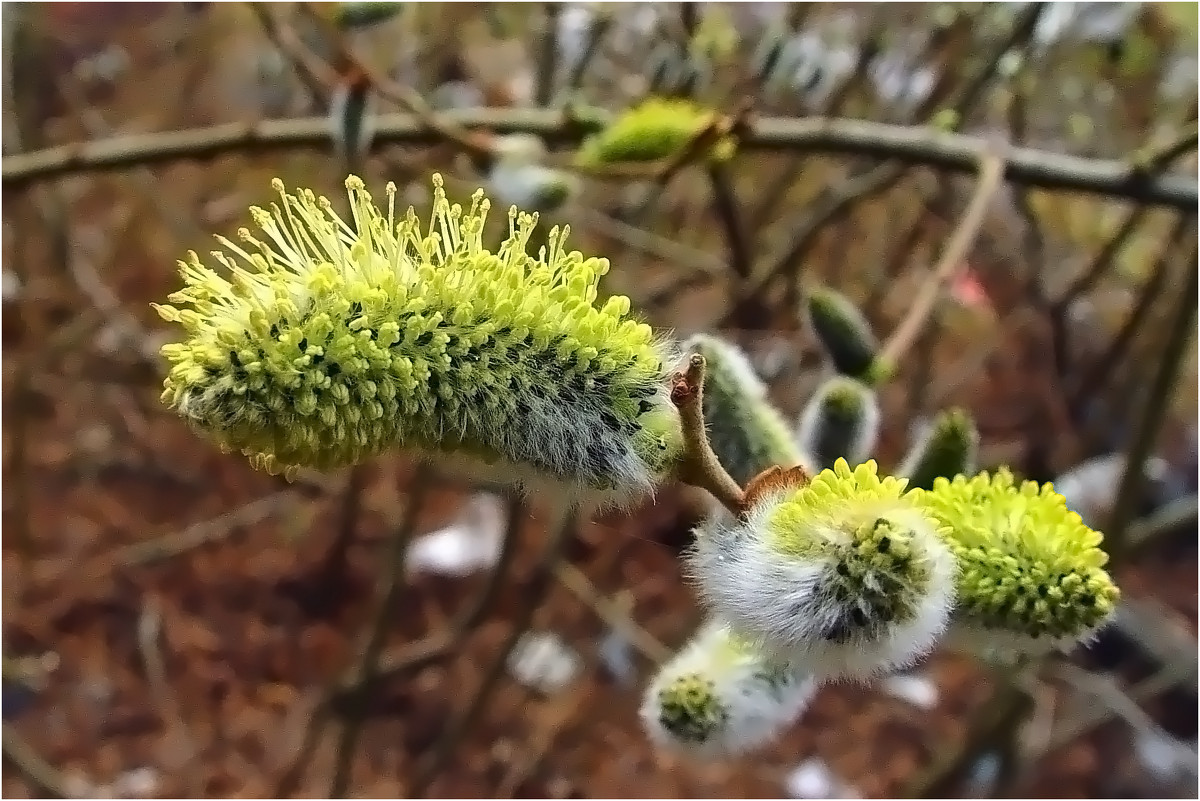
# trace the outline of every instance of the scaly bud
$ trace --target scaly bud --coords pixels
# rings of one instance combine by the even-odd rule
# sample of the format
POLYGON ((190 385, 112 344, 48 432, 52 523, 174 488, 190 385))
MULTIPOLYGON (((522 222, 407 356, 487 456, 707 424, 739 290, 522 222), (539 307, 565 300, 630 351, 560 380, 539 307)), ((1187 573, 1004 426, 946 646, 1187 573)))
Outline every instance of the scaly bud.
POLYGON ((489 203, 479 189, 468 211, 448 201, 436 174, 432 220, 424 231, 414 211, 395 217, 395 187, 389 184, 386 213, 377 208, 357 176, 346 181, 353 218, 344 222, 328 200, 305 190, 289 196, 278 180, 279 206, 250 210, 264 237, 241 231, 246 248, 218 237, 225 250, 212 253, 224 274, 204 265, 194 253, 180 266, 186 287, 169 298, 176 306, 155 306, 162 318, 181 325, 186 339, 162 349, 171 366, 162 399, 220 446, 247 454, 255 465, 276 472, 299 466, 326 469, 355 464, 394 446, 435 455, 521 486, 556 485, 580 503, 622 502, 648 492, 670 467, 681 443, 678 414, 669 400, 666 371, 673 356, 647 325, 630 318, 628 299, 618 295, 598 304, 597 285, 609 262, 565 249, 567 231, 553 231, 537 259, 525 253, 537 217, 509 210, 509 236, 494 253, 483 247, 482 233, 489 203))
POLYGON ((658 745, 701 757, 725 757, 743 753, 765 745, 800 717, 814 693, 815 683, 801 670, 766 656, 717 619, 703 625, 692 642, 661 667, 648 689, 640 713, 649 736, 658 745))
POLYGON ((868 459, 877 442, 880 424, 880 410, 875 392, 858 380, 842 376, 835 376, 825 381, 808 402, 800 418, 796 440, 802 451, 811 455, 817 468, 831 468, 839 458, 845 458, 850 465, 857 465, 868 459))
POLYGON ((936 477, 951 479, 958 475, 971 476, 977 469, 979 434, 974 421, 970 414, 961 409, 950 409, 938 414, 903 461, 899 474, 907 478, 909 488, 932 489, 936 477))

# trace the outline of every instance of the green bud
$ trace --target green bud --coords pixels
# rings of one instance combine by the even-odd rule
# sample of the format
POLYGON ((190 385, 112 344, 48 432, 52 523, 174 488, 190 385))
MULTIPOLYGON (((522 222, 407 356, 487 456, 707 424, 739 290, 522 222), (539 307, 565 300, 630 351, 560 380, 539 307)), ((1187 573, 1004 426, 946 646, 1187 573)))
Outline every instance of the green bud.
POLYGON ((817 469, 832 468, 839 458, 845 458, 850 465, 855 466, 867 460, 877 442, 880 424, 880 410, 875 392, 860 381, 842 376, 835 376, 825 381, 807 404, 801 416, 797 436, 799 446, 804 453, 810 454, 817 469))
POLYGON ((808 291, 806 303, 807 319, 813 333, 818 339, 838 373, 869 383, 873 383, 879 344, 868 322, 861 312, 850 300, 840 293, 828 288, 820 287, 808 291))
POLYGON ((966 411, 957 408, 940 412, 903 461, 899 474, 907 478, 910 488, 932 489, 936 478, 941 477, 952 479, 958 475, 973 475, 977 469, 979 434, 973 419, 966 411))

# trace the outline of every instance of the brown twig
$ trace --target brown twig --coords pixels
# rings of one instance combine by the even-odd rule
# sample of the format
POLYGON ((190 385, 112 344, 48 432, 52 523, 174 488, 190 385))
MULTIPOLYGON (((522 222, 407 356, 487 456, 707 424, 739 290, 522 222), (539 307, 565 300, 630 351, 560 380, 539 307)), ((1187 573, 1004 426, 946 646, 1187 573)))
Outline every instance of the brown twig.
MULTIPOLYGON (((379 607, 367 630, 366 639, 355 675, 355 682, 360 685, 369 684, 377 674, 379 661, 394 614, 399 605, 399 597, 404 585, 403 568, 406 549, 423 503, 428 476, 424 466, 418 467, 401 523, 393 534, 389 552, 382 569, 379 607)), ((367 694, 361 691, 350 697, 335 753, 335 765, 329 791, 330 798, 343 798, 348 788, 357 744, 367 717, 367 694)))
POLYGON ((453 752, 454 748, 470 728, 482 710, 503 673, 510 653, 532 624, 534 614, 553 579, 555 568, 567 543, 576 531, 577 517, 575 510, 568 510, 562 517, 550 538, 527 586, 521 596, 521 603, 514 615, 509 635, 482 677, 476 691, 446 727, 432 747, 419 761, 406 791, 407 797, 420 798, 425 794, 453 752))
POLYGON ((1172 270, 1176 245, 1189 241, 1193 254, 1196 249, 1196 218, 1186 215, 1179 217, 1149 276, 1121 327, 1100 356, 1094 359, 1076 383, 1072 397, 1072 405, 1079 409, 1104 389, 1108 379, 1124 359, 1155 304, 1160 299, 1172 270))
POLYGON ((276 797, 287 797, 293 795, 320 741, 321 736, 333 714, 346 714, 357 698, 369 696, 383 683, 415 672, 458 651, 466 637, 476 628, 490 608, 509 570, 519 533, 518 525, 523 516, 524 506, 518 497, 511 497, 505 535, 499 557, 484 586, 472 602, 445 631, 430 635, 420 641, 399 646, 379 658, 374 673, 367 678, 352 672, 332 684, 318 701, 305 726, 302 740, 286 764, 275 787, 276 797))
POLYGON ((708 440, 702 405, 706 365, 706 359, 701 354, 691 354, 686 370, 672 375, 671 399, 680 413, 684 452, 676 471, 677 480, 707 491, 734 515, 739 515, 744 511, 745 495, 742 489, 721 465, 708 440))
POLYGON ((556 579, 584 603, 606 624, 625 638, 647 658, 656 664, 663 662, 671 656, 671 650, 636 622, 621 606, 605 597, 578 567, 568 562, 562 562, 556 569, 556 579))
POLYGON ((364 465, 356 465, 350 468, 346 485, 343 493, 339 521, 335 537, 323 558, 319 573, 325 582, 335 582, 344 574, 349 550, 354 541, 366 482, 366 469, 364 465))
MULTIPOLYGON (((174 132, 130 135, 66 145, 6 157, 0 167, 4 186, 9 188, 80 172, 106 171, 180 160, 201 160, 232 152, 262 152, 293 148, 327 148, 332 138, 326 118, 304 118, 229 124, 174 132)), ((989 142, 976 137, 916 127, 840 119, 759 118, 748 122, 739 140, 740 148, 859 155, 963 173, 974 172, 989 142)), ((1124 198, 1155 206, 1167 206, 1194 213, 1198 198, 1196 179, 1182 175, 1162 175, 1150 180, 1130 181, 1125 162, 1065 156, 1027 148, 1013 148, 1008 155, 1004 177, 1007 181, 1060 190, 1086 192, 1124 198)), ((578 140, 582 133, 560 110, 492 108, 440 112, 443 131, 432 127, 416 113, 380 114, 375 121, 374 147, 395 143, 430 144, 447 141, 447 131, 456 128, 466 132, 528 133, 550 141, 578 140)), ((479 140, 449 137, 467 150, 490 152, 479 140)))
POLYGON ((73 798, 66 778, 60 772, 47 762, 19 735, 14 727, 7 723, 3 723, 3 753, 5 760, 13 765, 38 796, 50 798, 73 798))
POLYGON ((878 360, 883 370, 894 371, 918 337, 945 286, 965 257, 978 234, 993 196, 1000 186, 1004 160, 1003 155, 987 155, 981 161, 979 179, 975 192, 960 222, 952 234, 936 266, 924 284, 906 316, 881 348, 878 360))

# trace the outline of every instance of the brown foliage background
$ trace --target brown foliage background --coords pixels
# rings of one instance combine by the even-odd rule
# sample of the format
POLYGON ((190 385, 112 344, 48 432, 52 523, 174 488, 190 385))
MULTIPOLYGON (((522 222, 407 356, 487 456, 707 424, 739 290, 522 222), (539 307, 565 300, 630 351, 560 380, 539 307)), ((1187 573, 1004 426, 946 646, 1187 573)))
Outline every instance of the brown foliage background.
MULTIPOLYGON (((414 468, 402 454, 380 459, 347 475, 309 476, 289 486, 211 448, 159 405, 160 345, 169 335, 148 306, 177 288, 174 260, 247 223, 246 206, 263 201, 272 177, 334 195, 344 171, 326 151, 242 153, 10 187, 4 190, 4 609, 6 797, 50 792, 255 797, 276 793, 329 682, 351 669, 377 604, 378 566, 409 505, 414 468)), ((1151 780, 1131 749, 1129 714, 1072 729, 1128 695, 1165 731, 1195 742, 1195 510, 1119 565, 1120 584, 1150 620, 1139 643, 1127 631, 1074 659, 1111 677, 1115 697, 1090 698, 1055 668, 1038 671, 1029 720, 979 736, 975 726, 1003 702, 994 679, 971 658, 940 652, 921 667, 941 693, 935 709, 924 712, 875 688, 826 687, 793 733, 760 755, 719 766, 679 761, 648 747, 636 716, 651 660, 636 653, 637 676, 629 684, 604 667, 597 650, 609 616, 674 649, 701 616, 678 568, 696 505, 672 487, 645 509, 580 525, 561 557, 587 580, 573 592, 560 567, 530 625, 556 631, 584 657, 584 674, 564 692, 543 697, 502 674, 429 790, 440 796, 635 797, 777 796, 794 764, 815 755, 866 798, 906 793, 931 765, 970 767, 981 754, 1015 752, 993 794, 1080 796, 1190 792, 1151 780), (1152 693, 1137 684, 1172 671, 1176 678, 1152 693)), ((1169 318, 1196 258, 1195 215, 1009 185, 994 206, 964 268, 984 295, 948 295, 882 398, 885 425, 877 458, 888 467, 904 455, 913 421, 954 403, 972 410, 984 436, 982 464, 1005 463, 1044 481, 1092 455, 1128 448, 1170 332, 1169 318), (1056 318, 1052 300, 1096 264, 1096 281, 1056 318), (1128 348, 1110 350, 1124 329, 1128 348)), ((610 257, 609 291, 629 294, 655 325, 684 334, 716 326, 754 354, 784 412, 796 415, 819 378, 820 358, 796 311, 805 282, 827 282, 860 301, 880 333, 896 326, 969 196, 971 181, 909 165, 888 184, 821 216, 831 194, 879 160, 757 151, 739 155, 726 174, 746 236, 736 242, 704 169, 686 167, 664 187, 590 177, 567 206, 547 216, 571 224, 576 247, 610 257), (752 282, 726 266, 741 264, 780 275, 740 311, 730 304, 752 282), (798 229, 813 233, 790 258, 798 229)), ((247 4, 55 3, 5 9, 5 155, 105 137, 324 113, 330 87, 305 80, 247 4)), ((1122 47, 1090 43, 1037 50, 1033 35, 1015 42, 1034 69, 1000 69, 986 59, 1005 34, 990 31, 978 9, 943 18, 951 4, 792 4, 782 15, 792 30, 816 32, 828 48, 874 40, 935 70, 931 113, 950 105, 975 74, 991 75, 961 120, 966 130, 1007 136, 1052 152, 1121 159, 1195 125, 1195 82, 1173 95, 1164 87, 1195 35, 1195 4, 1147 4, 1121 27, 1122 47)), ((430 97, 450 85, 493 107, 533 103, 544 87, 616 109, 649 91, 646 54, 682 39, 691 19, 715 62, 699 88, 704 101, 725 112, 746 96, 763 115, 825 114, 890 122, 922 122, 921 110, 881 100, 864 73, 772 97, 752 70, 755 20, 742 8, 616 7, 588 65, 574 68, 543 41, 575 8, 531 5, 411 4, 405 13, 350 37, 363 62, 430 97)), ((385 678, 373 685, 348 784, 354 796, 398 796, 486 677, 536 581, 537 556, 551 534, 537 502, 517 529, 511 564, 473 631, 458 637, 453 626, 488 578, 404 577, 384 643, 385 678), (432 648, 411 670, 398 665, 417 642, 432 648)), ((452 144, 378 147, 363 167, 369 185, 395 179, 418 203, 434 169, 465 193, 487 180, 452 144)), ((1192 343, 1153 449, 1184 475, 1194 474, 1195 352, 1192 343)), ((266 18, 328 63, 336 53, 321 24, 333 7, 269 7, 266 18)), ((327 796, 348 704, 342 703, 299 780, 299 795, 327 796)), ((472 489, 438 483, 424 496, 416 532, 452 521, 472 489)), ((1172 169, 1195 173, 1194 151, 1172 169)))

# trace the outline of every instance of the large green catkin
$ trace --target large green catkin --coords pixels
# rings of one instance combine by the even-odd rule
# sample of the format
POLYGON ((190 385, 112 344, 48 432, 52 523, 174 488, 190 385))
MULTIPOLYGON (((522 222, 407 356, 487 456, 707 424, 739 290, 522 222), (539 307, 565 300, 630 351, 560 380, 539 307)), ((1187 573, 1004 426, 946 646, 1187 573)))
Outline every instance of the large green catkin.
POLYGON ((879 345, 869 323, 857 306, 842 294, 826 287, 813 287, 808 290, 805 301, 805 316, 813 333, 817 338, 838 373, 857 379, 869 384, 875 383, 879 345))
POLYGON ((212 253, 229 278, 202 264, 194 252, 180 265, 186 287, 169 298, 177 306, 157 306, 162 318, 181 324, 186 339, 162 349, 171 366, 163 398, 195 427, 226 449, 241 451, 258 467, 281 473, 298 466, 327 469, 353 464, 393 447, 458 459, 522 486, 550 483, 599 503, 622 502, 646 493, 669 470, 680 443, 679 417, 669 398, 665 379, 674 353, 644 324, 630 317, 629 300, 619 295, 597 303, 597 285, 609 262, 565 250, 566 230, 554 232, 537 259, 525 253, 537 217, 509 210, 509 236, 494 254, 481 244, 489 202, 477 191, 468 211, 449 203, 436 175, 433 216, 425 232, 412 209, 397 219, 394 213, 395 186, 389 185, 386 213, 377 209, 358 177, 346 181, 353 217, 349 224, 335 214, 329 201, 305 190, 290 196, 276 180, 281 205, 250 211, 267 241, 239 232, 249 251, 221 237, 225 252, 212 253))
POLYGON ((931 489, 939 476, 951 479, 958 475, 972 476, 977 469, 979 434, 973 418, 964 410, 955 408, 943 411, 936 415, 929 427, 918 440, 903 461, 898 474, 907 478, 909 488, 931 489))
POLYGON ((1107 620, 1119 599, 1119 591, 1104 568, 1108 557, 1102 548, 1102 534, 1087 526, 1050 484, 1040 485, 1032 481, 1018 482, 1006 467, 972 477, 936 478, 932 490, 912 490, 912 498, 939 524, 939 534, 954 553, 958 566, 957 588, 958 602, 953 619, 955 634, 961 640, 989 649, 1036 652, 1073 644, 1088 635, 1107 620))
POLYGON ((685 352, 695 352, 705 357, 707 364, 703 403, 710 444, 723 467, 741 486, 770 466, 789 467, 807 462, 807 458, 794 442, 787 422, 770 401, 766 385, 757 374, 744 352, 732 343, 708 334, 697 334, 682 344, 685 352))
POLYGON ((857 380, 843 376, 835 376, 828 379, 820 386, 806 405, 799 422, 797 437, 800 449, 811 455, 816 469, 832 468, 839 458, 845 458, 851 466, 859 465, 868 459, 877 442, 880 424, 880 410, 875 391, 857 380))

